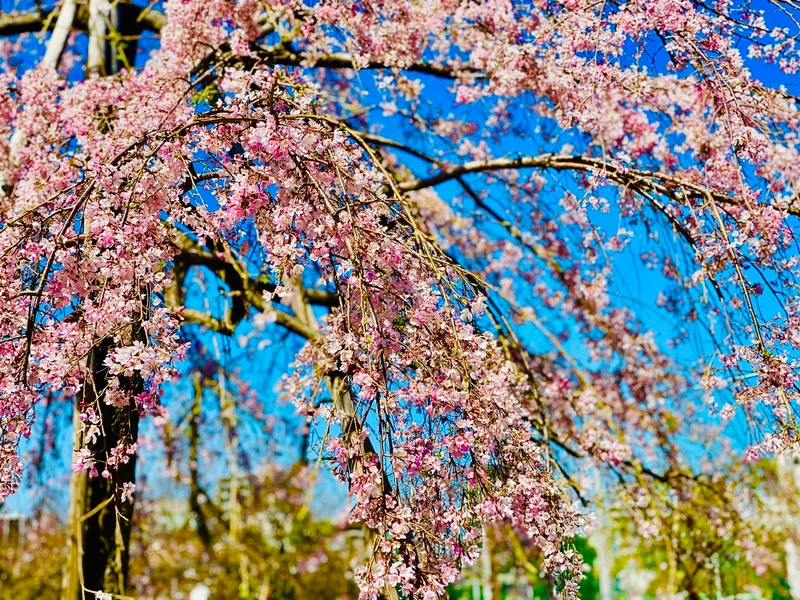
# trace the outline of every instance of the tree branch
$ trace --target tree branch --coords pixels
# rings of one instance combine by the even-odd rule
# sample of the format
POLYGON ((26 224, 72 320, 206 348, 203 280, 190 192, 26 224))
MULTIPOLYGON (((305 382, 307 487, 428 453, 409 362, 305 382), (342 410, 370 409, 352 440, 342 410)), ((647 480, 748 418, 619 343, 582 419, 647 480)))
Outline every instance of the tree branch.
MULTIPOLYGON (((605 160, 573 155, 542 154, 537 156, 524 157, 513 159, 497 159, 485 161, 473 161, 449 169, 445 169, 428 178, 400 183, 398 187, 406 192, 430 188, 459 178, 468 174, 492 171, 534 168, 562 171, 568 170, 589 172, 638 191, 651 191, 681 201, 691 198, 710 198, 724 204, 740 206, 745 204, 736 197, 711 192, 700 185, 685 181, 675 176, 663 173, 639 170, 617 165, 605 160)), ((787 212, 794 216, 800 216, 800 207, 788 207, 787 212)))
POLYGON ((55 19, 51 18, 56 11, 51 11, 46 13, 39 13, 35 12, 25 13, 15 13, 0 15, 0 35, 5 36, 17 35, 23 33, 41 31, 47 23, 52 28, 55 24, 55 19))
MULTIPOLYGON (((172 241, 181 251, 175 258, 173 285, 165 292, 165 301, 173 309, 182 309, 182 315, 188 321, 199 324, 211 330, 227 335, 232 335, 236 325, 244 319, 250 306, 261 312, 273 312, 276 316, 276 322, 288 330, 310 340, 319 339, 319 332, 307 326, 300 320, 285 312, 278 310, 264 298, 264 292, 274 292, 276 286, 260 278, 256 279, 248 274, 246 266, 240 261, 232 257, 227 260, 204 249, 201 245, 184 234, 175 234, 172 241), (182 287, 187 270, 192 266, 203 266, 215 273, 230 289, 234 305, 221 320, 201 311, 184 307, 182 287)), ((298 291, 312 304, 324 306, 337 306, 339 301, 336 295, 320 290, 298 291)))
MULTIPOLYGON (((393 69, 398 68, 378 61, 370 61, 364 66, 357 66, 354 58, 351 54, 340 52, 319 57, 315 57, 297 53, 283 47, 268 48, 256 44, 253 48, 259 57, 271 64, 304 67, 319 67, 333 69, 353 69, 360 70, 393 69)), ((483 75, 470 69, 462 70, 425 63, 415 63, 405 68, 399 68, 400 71, 419 73, 445 79, 457 79, 464 76, 473 77, 479 77, 483 75)))

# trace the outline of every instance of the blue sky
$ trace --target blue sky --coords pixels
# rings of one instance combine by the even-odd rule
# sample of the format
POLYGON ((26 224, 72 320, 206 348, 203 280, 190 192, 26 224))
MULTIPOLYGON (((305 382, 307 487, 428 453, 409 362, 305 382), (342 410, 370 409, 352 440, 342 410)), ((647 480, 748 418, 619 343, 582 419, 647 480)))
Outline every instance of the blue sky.
MULTIPOLYGON (((636 256, 648 246, 642 226, 633 229, 636 235, 629 254, 621 254, 614 261, 615 287, 618 291, 617 302, 631 305, 646 327, 654 330, 663 348, 682 324, 654 305, 657 293, 667 281, 656 271, 640 269, 636 256)), ((288 430, 300 422, 293 416, 292 407, 279 403, 273 390, 279 374, 285 371, 299 342, 296 338, 281 343, 281 332, 272 332, 273 343, 245 358, 242 349, 219 337, 220 360, 230 367, 241 369, 242 377, 251 382, 269 412, 286 421, 288 430)), ((433 102, 425 109, 446 116, 451 113, 474 119, 480 123, 485 117, 484 106, 459 107, 452 104, 447 88, 448 83, 431 77, 421 76, 433 102)), ((570 141, 568 134, 551 143, 533 147, 530 140, 510 135, 492 147, 497 156, 538 153, 543 150, 560 150, 560 145, 570 141)), ((696 330, 691 344, 682 345, 670 351, 675 358, 687 363, 706 359, 711 342, 707 334, 696 330)), ((789 91, 797 91, 798 78, 784 75, 778 68, 750 63, 754 75, 771 87, 786 86, 789 91)), ((71 435, 68 430, 69 416, 62 410, 61 418, 64 434, 59 440, 59 459, 51 464, 50 471, 55 478, 67 478, 66 468, 71 452, 71 435)), ((623 222, 610 195, 612 210, 606 214, 594 212, 591 217, 599 230, 613 235, 623 222)), ((167 391, 165 401, 174 417, 186 409, 187 381, 182 381, 167 391)), ((384 136, 407 139, 407 132, 399 117, 382 117, 376 110, 373 119, 382 126, 384 136)), ((211 285, 205 298, 190 295, 190 301, 201 305, 207 302, 221 311, 222 294, 211 285)), ((356 84, 372 102, 379 96, 369 74, 361 73, 356 84)), ((521 329, 527 342, 534 348, 547 346, 546 340, 530 325, 521 329)), ((255 446, 263 442, 262 435, 247 425, 241 441, 256 454, 255 446)), ((742 421, 738 419, 732 424, 731 433, 742 447, 752 441, 747 434, 742 421)), ((30 505, 26 492, 22 491, 8 502, 4 510, 23 510, 30 505)), ((21 60, 24 69, 36 63, 41 46, 32 41, 29 45, 30 53, 21 60)), ((153 491, 172 489, 169 479, 152 476, 150 482, 153 491)), ((156 47, 157 41, 152 39, 140 43, 141 52, 136 65, 142 65, 148 50, 156 47)), ((459 193, 457 183, 439 186, 438 191, 445 199, 459 193)), ((204 472, 211 482, 224 469, 218 461, 204 472)), ((586 350, 574 341, 568 348, 580 359, 586 360, 586 350)), ((407 162, 420 173, 424 173, 424 164, 415 158, 407 162)), ((157 464, 161 457, 158 450, 149 456, 145 452, 145 460, 157 464)), ((663 67, 665 57, 662 52, 654 54, 656 68, 663 67)), ((491 234, 498 234, 500 228, 488 222, 484 225, 491 234)), ((294 459, 289 449, 278 458, 288 462, 294 459)), ((580 197, 581 193, 575 184, 560 180, 580 197)), ((765 299, 762 306, 767 312, 778 308, 765 299)), ((210 420, 214 415, 213 401, 207 400, 210 420)), ((791 25, 788 19, 779 17, 774 23, 791 25)), ((249 325, 242 325, 236 333, 247 334, 249 325)), ((85 47, 85 36, 79 36, 78 49, 85 47)), ((763 2, 764 9, 778 11, 771 4, 763 2)), ((502 210, 503 204, 500 198, 492 205, 502 210)), ((201 338, 210 344, 212 336, 204 333, 201 338)), ((80 77, 80 65, 76 65, 73 76, 80 77)), ((145 435, 152 435, 152 425, 145 427, 145 435)), ((334 487, 325 487, 329 498, 334 487)), ((55 499, 64 503, 65 499, 61 494, 55 499)), ((533 121, 532 115, 524 115, 524 119, 533 121)), ((335 502, 343 501, 340 491, 335 502)), ((333 486, 327 479, 324 486, 333 486)), ((480 177, 471 180, 479 183, 480 177)))

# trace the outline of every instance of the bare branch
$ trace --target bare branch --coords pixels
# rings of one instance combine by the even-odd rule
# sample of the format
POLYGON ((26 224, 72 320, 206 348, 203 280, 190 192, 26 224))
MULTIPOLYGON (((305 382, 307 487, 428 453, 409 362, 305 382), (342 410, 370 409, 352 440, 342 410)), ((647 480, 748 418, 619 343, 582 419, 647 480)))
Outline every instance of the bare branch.
POLYGON ((167 18, 165 14, 150 7, 149 7, 142 10, 137 20, 142 26, 143 30, 158 32, 166 26, 167 22, 167 18))
MULTIPOLYGON (((743 205, 742 200, 733 196, 710 192, 702 186, 668 174, 628 168, 600 159, 571 155, 543 154, 537 156, 469 162, 449 169, 445 169, 428 178, 400 183, 399 188, 405 192, 414 191, 428 188, 458 179, 468 174, 495 171, 534 168, 561 171, 571 170, 589 172, 640 192, 644 191, 653 192, 681 201, 691 198, 711 198, 720 203, 732 205, 743 205)), ((794 216, 800 216, 800 207, 788 207, 787 212, 794 216)))
POLYGON ((233 334, 234 330, 233 326, 224 319, 219 319, 214 317, 208 313, 199 310, 188 308, 183 308, 180 313, 184 320, 188 322, 200 325, 209 330, 229 336, 233 334))
POLYGON ((0 35, 5 36, 17 35, 23 33, 39 31, 43 29, 48 21, 54 25, 56 20, 48 18, 56 11, 48 13, 39 13, 35 12, 23 13, 13 13, 0 15, 0 35))
MULTIPOLYGON (((182 234, 175 234, 172 240, 181 251, 175 259, 174 280, 171 288, 167 290, 165 296, 168 306, 177 309, 183 307, 182 285, 187 269, 192 266, 203 266, 215 273, 230 289, 233 306, 221 320, 201 311, 183 308, 182 314, 187 320, 201 325, 211 330, 228 335, 232 334, 236 326, 246 315, 248 307, 252 307, 261 312, 275 314, 277 323, 290 331, 310 340, 319 339, 320 333, 292 315, 277 309, 265 299, 264 292, 274 292, 276 285, 248 275, 246 265, 233 257, 227 258, 212 253, 202 248, 199 243, 182 234)), ((300 290, 307 301, 318 305, 331 306, 338 304, 338 298, 333 294, 319 290, 300 290)))
POLYGON ((472 78, 483 75, 467 68, 461 69, 436 65, 428 63, 415 63, 408 67, 400 69, 377 61, 370 61, 366 65, 356 66, 356 62, 353 56, 347 53, 335 53, 319 57, 312 57, 300 53, 296 53, 283 47, 269 48, 262 46, 255 46, 254 49, 259 57, 272 64, 288 66, 313 67, 319 67, 333 69, 365 69, 369 70, 382 69, 396 69, 400 71, 415 72, 445 79, 472 78))

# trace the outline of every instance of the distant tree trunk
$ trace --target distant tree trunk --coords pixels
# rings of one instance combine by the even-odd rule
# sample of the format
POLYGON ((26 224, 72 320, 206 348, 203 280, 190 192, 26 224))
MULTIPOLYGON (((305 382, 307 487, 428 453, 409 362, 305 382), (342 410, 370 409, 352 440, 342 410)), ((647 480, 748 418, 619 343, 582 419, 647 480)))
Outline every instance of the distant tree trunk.
MULTIPOLYGON (((797 521, 793 518, 785 524, 790 532, 784 545, 786 556, 785 560, 786 570, 786 579, 789 589, 789 594, 793 600, 800 600, 800 550, 796 541, 797 521)), ((791 497, 796 494, 800 484, 800 469, 792 453, 786 453, 776 457, 777 472, 783 493, 791 497)), ((786 511, 789 515, 793 513, 786 511)))
POLYGON ((481 589, 481 596, 482 600, 493 600, 492 563, 491 550, 487 533, 485 528, 482 534, 482 546, 480 555, 481 565, 480 569, 481 589))
MULTIPOLYGON (((81 597, 81 557, 82 523, 81 518, 85 511, 86 487, 88 479, 86 471, 73 472, 70 479, 69 498, 67 549, 67 558, 61 586, 61 600, 71 600, 81 597)), ((82 446, 80 411, 76 406, 73 415, 74 439, 73 447, 77 449, 82 446)))
MULTIPOLYGON (((597 511, 597 527, 593 533, 590 542, 597 552, 597 556, 594 564, 597 574, 599 585, 599 600, 612 600, 614 587, 613 566, 613 551, 610 536, 610 528, 609 517, 605 508, 605 497, 603 497, 597 511)), ((597 483, 599 489, 601 484, 600 478, 598 474, 597 483)))
POLYGON ((797 544, 790 537, 785 543, 784 547, 786 554, 786 580, 788 584, 790 596, 794 600, 800 600, 800 555, 797 544))
POLYGON ((200 435, 199 429, 201 417, 201 409, 203 386, 201 375, 197 374, 194 380, 194 397, 189 420, 189 463, 190 485, 190 508, 195 518, 198 535, 207 553, 213 556, 213 548, 211 534, 206 518, 204 505, 211 505, 211 499, 201 490, 198 469, 198 450, 200 435), (205 499, 201 503, 201 496, 205 499))

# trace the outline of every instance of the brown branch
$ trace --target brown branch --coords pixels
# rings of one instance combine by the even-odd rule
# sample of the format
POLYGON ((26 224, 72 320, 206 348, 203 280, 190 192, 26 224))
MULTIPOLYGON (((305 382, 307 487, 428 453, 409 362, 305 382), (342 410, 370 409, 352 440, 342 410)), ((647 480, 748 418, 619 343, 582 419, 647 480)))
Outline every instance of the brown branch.
POLYGON ((394 148, 418 158, 439 166, 443 166, 445 164, 440 160, 414 148, 405 144, 392 139, 377 135, 363 132, 358 132, 359 137, 363 140, 375 145, 394 148))
POLYGON ((253 49, 260 58, 271 64, 287 66, 310 67, 318 67, 332 69, 351 69, 362 70, 395 69, 405 72, 415 72, 445 79, 452 79, 482 77, 481 73, 468 68, 460 69, 420 62, 401 69, 378 61, 369 61, 365 66, 356 66, 356 61, 351 54, 340 52, 317 57, 294 52, 284 47, 269 48, 254 44, 253 49))
POLYGON ((137 18, 137 21, 142 24, 143 30, 158 32, 167 24, 167 18, 165 14, 150 7, 143 9, 137 18))
MULTIPOLYGON (((485 161, 473 161, 441 171, 433 176, 399 184, 399 188, 405 192, 420 190, 436 186, 459 178, 469 174, 493 171, 525 169, 529 168, 550 169, 557 171, 578 171, 589 172, 618 184, 626 186, 638 191, 651 191, 681 201, 691 198, 704 199, 709 197, 720 203, 739 206, 745 204, 739 198, 718 193, 711 193, 700 185, 682 180, 676 176, 658 172, 627 168, 605 160, 573 155, 542 154, 537 156, 524 157, 513 159, 497 159, 485 161)), ((789 207, 786 212, 794 216, 800 216, 800 207, 789 207)))
POLYGON ((203 311, 184 307, 180 313, 181 317, 187 322, 197 324, 209 330, 229 336, 234 334, 234 326, 228 318, 219 319, 203 311))
MULTIPOLYGON (((288 66, 303 66, 336 69, 356 68, 352 55, 345 53, 335 53, 320 57, 311 57, 302 53, 296 53, 283 47, 275 48, 254 45, 254 49, 259 57, 273 64, 288 66)), ((47 11, 15 13, 0 16, 0 36, 9 36, 37 32, 54 27, 59 8, 47 11)), ((420 62, 399 70, 420 73, 447 79, 481 76, 481 74, 468 68, 459 69, 420 62)), ((136 20, 143 31, 160 32, 167 23, 166 15, 151 8, 143 8, 136 20)), ((73 26, 80 31, 88 32, 90 19, 88 5, 80 5, 73 26)), ((376 61, 370 61, 364 69, 389 69, 395 67, 376 61)))
POLYGON ((15 13, 5 14, 0 16, 0 35, 5 36, 10 36, 24 33, 41 31, 47 24, 51 28, 55 26, 54 11, 40 14, 36 12, 24 13, 15 13))
MULTIPOLYGON (((164 295, 167 305, 174 309, 182 309, 182 315, 188 321, 199 324, 211 330, 227 335, 232 335, 237 324, 246 317, 248 307, 252 307, 261 312, 274 312, 277 323, 290 331, 310 340, 318 339, 320 334, 295 317, 273 307, 272 303, 265 300, 263 292, 274 292, 275 285, 253 277, 248 274, 246 265, 232 256, 216 255, 206 250, 197 242, 182 234, 175 234, 172 242, 182 251, 175 257, 173 283, 164 295), (202 266, 212 271, 229 287, 234 305, 221 320, 202 311, 185 308, 182 288, 186 273, 191 266, 202 266)), ((326 306, 338 306, 338 297, 322 290, 306 290, 297 293, 302 293, 309 303, 326 306)))
MULTIPOLYGON (((245 265, 236 259, 230 260, 214 254, 204 248, 197 242, 185 235, 175 235, 172 240, 181 251, 180 259, 186 266, 204 266, 215 272, 225 271, 226 280, 242 276, 246 271, 245 265)), ((339 306, 339 295, 323 290, 313 289, 304 289, 303 293, 306 299, 314 306, 331 307, 339 306)), ((265 292, 274 293, 277 286, 263 278, 255 278, 248 275, 248 287, 251 291, 261 293, 265 292)), ((282 298, 276 295, 275 299, 280 302, 282 298)))

